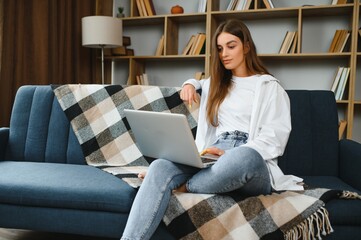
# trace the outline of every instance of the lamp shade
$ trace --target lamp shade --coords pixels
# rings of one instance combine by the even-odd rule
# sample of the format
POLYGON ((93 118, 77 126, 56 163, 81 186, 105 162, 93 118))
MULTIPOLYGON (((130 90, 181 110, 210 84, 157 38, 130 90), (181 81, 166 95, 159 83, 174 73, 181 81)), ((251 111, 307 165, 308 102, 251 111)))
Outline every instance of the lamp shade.
POLYGON ((122 19, 106 16, 88 16, 82 18, 82 45, 86 47, 99 48, 113 48, 117 47, 122 46, 122 19))

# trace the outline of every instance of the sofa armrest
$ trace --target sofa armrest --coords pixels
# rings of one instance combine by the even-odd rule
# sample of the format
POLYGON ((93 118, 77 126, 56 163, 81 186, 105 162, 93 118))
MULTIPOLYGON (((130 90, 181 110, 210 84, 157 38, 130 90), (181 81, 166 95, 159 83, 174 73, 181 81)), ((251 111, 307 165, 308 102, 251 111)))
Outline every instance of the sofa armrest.
POLYGON ((0 128, 0 161, 3 160, 4 160, 5 154, 9 136, 9 128, 5 127, 1 127, 3 128, 0 128))
POLYGON ((339 158, 340 170, 340 178, 347 183, 356 189, 361 191, 361 179, 359 175, 361 168, 361 144, 351 140, 343 139, 339 141, 340 147, 340 154, 339 158))

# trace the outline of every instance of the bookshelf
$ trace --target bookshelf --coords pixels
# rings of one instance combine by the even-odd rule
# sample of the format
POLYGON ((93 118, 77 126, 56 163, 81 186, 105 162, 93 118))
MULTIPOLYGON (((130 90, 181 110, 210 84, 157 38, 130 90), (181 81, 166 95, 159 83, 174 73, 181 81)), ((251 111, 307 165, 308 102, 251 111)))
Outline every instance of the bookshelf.
POLYGON ((145 73, 149 76, 149 84, 156 85, 179 86, 184 80, 194 77, 196 72, 204 72, 208 78, 210 70, 210 44, 212 35, 220 22, 232 18, 238 18, 244 21, 250 29, 258 50, 259 55, 269 69, 281 82, 285 89, 319 89, 330 90, 338 67, 342 66, 350 68, 349 77, 344 96, 341 100, 337 100, 340 120, 344 118, 347 122, 345 137, 361 142, 361 38, 357 30, 361 27, 360 20, 360 1, 348 0, 346 4, 338 4, 332 5, 330 0, 306 0, 300 1, 272 0, 274 8, 267 9, 263 0, 253 0, 248 10, 235 10, 227 11, 231 0, 206 0, 206 12, 198 12, 199 1, 171 0, 153 0, 156 15, 144 17, 139 15, 136 5, 136 0, 113 0, 114 16, 119 5, 124 7, 126 16, 123 20, 123 34, 131 37, 135 56, 110 56, 106 59, 113 61, 112 84, 127 84, 129 76, 130 83, 136 83, 136 76, 145 73), (199 33, 206 33, 205 53, 197 55, 183 55, 182 52, 191 36, 199 33), (347 29, 350 33, 347 43, 341 52, 328 52, 337 29, 347 29), (297 44, 294 51, 286 53, 279 53, 282 43, 287 31, 297 32, 297 44), (164 54, 159 56, 154 55, 161 35, 164 35, 164 54), (175 5, 180 5, 185 9, 183 14, 170 14, 170 8, 175 5))

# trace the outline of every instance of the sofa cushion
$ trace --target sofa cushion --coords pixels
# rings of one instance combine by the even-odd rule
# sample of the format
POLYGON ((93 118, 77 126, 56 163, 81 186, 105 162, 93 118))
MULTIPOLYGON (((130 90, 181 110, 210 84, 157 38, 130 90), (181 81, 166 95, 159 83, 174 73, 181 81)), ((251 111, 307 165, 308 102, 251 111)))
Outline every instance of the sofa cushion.
POLYGON ((339 172, 339 162, 338 158, 339 154, 338 135, 338 123, 337 106, 333 92, 317 90, 312 91, 304 90, 288 90, 287 92, 290 98, 291 108, 292 129, 287 146, 283 155, 279 159, 278 163, 285 174, 292 174, 298 176, 304 175, 311 176, 337 176, 339 172))
MULTIPOLYGON (((330 222, 331 220, 332 225, 346 225, 361 226, 361 205, 359 200, 354 200, 346 199, 348 200, 340 199, 335 199, 330 201, 326 205, 326 207, 329 212, 330 222)), ((313 187, 320 187, 339 190, 346 190, 356 192, 361 194, 361 192, 357 190, 351 186, 347 184, 340 179, 336 177, 330 176, 306 176, 303 177, 306 184, 313 187)))
POLYGON ((25 162, 19 162, 5 161, 0 163, 0 202, 17 205, 77 209, 107 211, 125 213, 129 212, 136 193, 135 189, 116 177, 99 169, 85 165, 25 162))
POLYGON ((59 104, 50 86, 21 86, 16 95, 11 116, 9 134, 7 147, 7 151, 5 155, 5 159, 24 161, 41 162, 67 163, 76 164, 86 164, 84 156, 79 143, 69 122, 59 104))

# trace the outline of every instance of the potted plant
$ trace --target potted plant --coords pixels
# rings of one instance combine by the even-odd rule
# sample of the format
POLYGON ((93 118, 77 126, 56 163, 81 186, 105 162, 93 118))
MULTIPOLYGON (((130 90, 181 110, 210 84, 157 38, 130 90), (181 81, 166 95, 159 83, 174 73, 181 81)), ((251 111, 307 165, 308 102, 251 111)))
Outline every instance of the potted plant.
POLYGON ((117 16, 119 18, 123 18, 124 16, 124 8, 122 7, 118 7, 118 11, 117 16))

